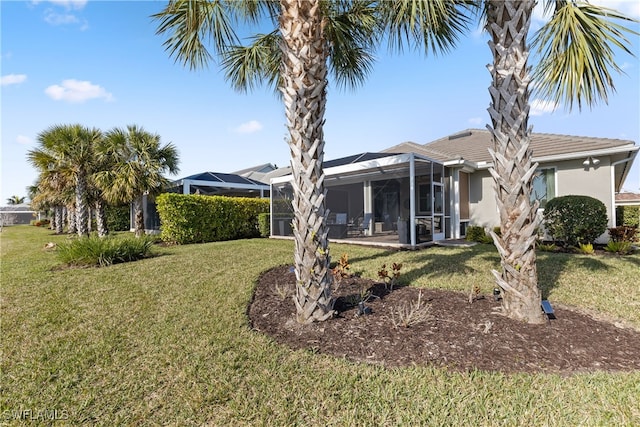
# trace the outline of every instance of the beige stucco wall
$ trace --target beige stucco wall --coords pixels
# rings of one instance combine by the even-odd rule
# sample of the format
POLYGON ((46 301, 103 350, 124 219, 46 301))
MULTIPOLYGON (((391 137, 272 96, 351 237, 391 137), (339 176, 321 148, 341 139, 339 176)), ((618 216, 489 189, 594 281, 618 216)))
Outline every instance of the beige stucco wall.
MULTIPOLYGON (((612 204, 614 196, 612 192, 610 159, 606 157, 597 157, 600 161, 597 167, 591 166, 587 168, 583 165, 583 159, 541 164, 539 168, 555 168, 555 174, 556 196, 575 195, 585 195, 593 197, 605 203, 609 220, 609 227, 613 227, 613 216, 615 211, 612 204)), ((491 227, 499 225, 499 221, 495 199, 493 179, 487 170, 481 170, 471 174, 470 185, 470 224, 486 227, 491 227)), ((606 232, 597 242, 604 243, 608 240, 606 232)))
POLYGON ((487 170, 481 170, 470 174, 469 187, 470 221, 470 225, 481 226, 486 228, 490 228, 499 225, 499 220, 497 206, 495 199, 494 184, 493 179, 487 170))

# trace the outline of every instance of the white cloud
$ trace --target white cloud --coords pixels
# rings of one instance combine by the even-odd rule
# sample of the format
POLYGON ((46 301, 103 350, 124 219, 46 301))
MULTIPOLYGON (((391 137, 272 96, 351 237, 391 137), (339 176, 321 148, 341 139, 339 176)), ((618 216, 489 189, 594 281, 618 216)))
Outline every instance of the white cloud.
POLYGON ((61 85, 53 85, 46 88, 45 92, 51 99, 65 101, 73 103, 82 103, 91 99, 102 98, 106 101, 113 101, 113 95, 105 90, 104 88, 98 85, 95 85, 88 81, 80 81, 73 79, 68 79, 61 82, 61 85))
MULTIPOLYGON (((48 2, 54 4, 54 5, 63 7, 69 10, 74 9, 79 10, 84 8, 89 0, 48 0, 48 2)), ((33 0, 31 4, 38 4, 42 2, 41 0, 33 0)))
POLYGON ((547 113, 552 113, 557 108, 557 104, 553 102, 549 101, 543 101, 539 99, 534 99, 530 105, 530 116, 540 116, 547 113))
POLYGON ((632 69, 634 65, 628 62, 623 62, 620 66, 620 67, 623 71, 625 70, 632 69))
POLYGON ((26 136, 22 135, 18 135, 16 139, 16 141, 20 144, 24 145, 28 145, 32 142, 30 138, 26 136))
POLYGON ((23 74, 10 74, 1 77, 1 84, 2 86, 9 85, 18 84, 22 83, 27 80, 27 76, 23 74))
POLYGON ((70 14, 60 14, 52 11, 48 11, 45 16, 44 20, 51 25, 64 25, 75 24, 79 22, 78 18, 74 15, 70 14))
POLYGON ((481 125, 483 123, 483 119, 480 117, 473 117, 469 119, 468 118, 468 123, 475 126, 481 125))
POLYGON ((261 123, 255 120, 250 121, 242 124, 233 130, 238 133, 245 134, 247 134, 254 133, 260 131, 263 127, 261 123))

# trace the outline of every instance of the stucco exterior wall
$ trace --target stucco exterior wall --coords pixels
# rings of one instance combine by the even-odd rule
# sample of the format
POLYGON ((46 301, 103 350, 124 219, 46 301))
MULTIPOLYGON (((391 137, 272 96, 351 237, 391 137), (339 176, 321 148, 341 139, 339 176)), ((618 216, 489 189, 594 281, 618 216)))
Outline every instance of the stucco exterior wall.
POLYGON ((499 220, 497 206, 495 199, 494 183, 493 179, 487 170, 481 170, 470 174, 469 185, 469 200, 470 220, 469 224, 473 226, 481 226, 487 228, 491 228, 499 225, 499 220))
MULTIPOLYGON (((603 202, 607 209, 608 221, 608 226, 612 228, 615 211, 613 204, 614 197, 611 176, 612 170, 609 157, 598 157, 600 163, 596 166, 591 165, 587 167, 583 165, 584 159, 571 160, 559 162, 541 164, 538 168, 555 168, 555 182, 556 196, 575 195, 584 195, 593 197, 603 202)), ((488 228, 499 225, 499 221, 495 196, 493 179, 487 170, 480 170, 470 175, 470 225, 484 226, 488 228)), ((596 242, 605 244, 608 239, 606 232, 596 242)))

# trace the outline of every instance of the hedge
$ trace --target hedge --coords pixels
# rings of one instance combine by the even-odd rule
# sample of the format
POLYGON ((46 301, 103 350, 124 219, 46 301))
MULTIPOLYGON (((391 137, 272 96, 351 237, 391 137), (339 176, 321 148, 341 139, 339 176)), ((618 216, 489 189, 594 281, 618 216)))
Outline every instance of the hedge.
POLYGON ((114 206, 108 205, 105 209, 105 214, 106 218, 107 226, 110 231, 129 231, 131 227, 130 218, 130 209, 129 205, 114 206))
POLYGON ((161 239, 166 242, 181 244, 198 243, 259 237, 258 215, 269 211, 269 199, 218 196, 188 195, 169 193, 164 193, 156 198, 156 207, 160 217, 161 227, 161 239))
POLYGON ((620 226, 624 226, 640 228, 640 206, 616 206, 616 224, 620 226))

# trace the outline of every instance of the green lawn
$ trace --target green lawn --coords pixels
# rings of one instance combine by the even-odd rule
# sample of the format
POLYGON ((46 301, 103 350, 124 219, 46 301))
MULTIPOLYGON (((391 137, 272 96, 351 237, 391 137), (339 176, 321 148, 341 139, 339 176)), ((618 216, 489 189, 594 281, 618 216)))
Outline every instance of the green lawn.
MULTIPOLYGON (((256 280, 262 270, 292 261, 293 242, 262 239, 159 248, 154 258, 102 268, 60 269, 55 253, 44 248, 46 243, 66 240, 34 226, 5 227, 1 235, 1 425, 23 424, 15 418, 61 417, 67 425, 212 425, 221 426, 264 425, 285 426, 494 425, 640 426, 640 372, 615 374, 598 373, 569 376, 520 374, 511 376, 484 372, 456 373, 429 367, 390 369, 353 363, 307 351, 292 351, 249 329, 245 312, 256 280)), ((538 274, 551 302, 573 305, 640 327, 640 254, 627 257, 573 255, 540 253, 538 274)), ((475 283, 488 293, 494 287, 489 269, 498 266, 498 257, 490 244, 468 248, 435 248, 413 252, 398 252, 352 246, 332 245, 333 260, 347 252, 353 270, 373 278, 382 263, 403 262, 401 283, 468 290, 475 283)))

